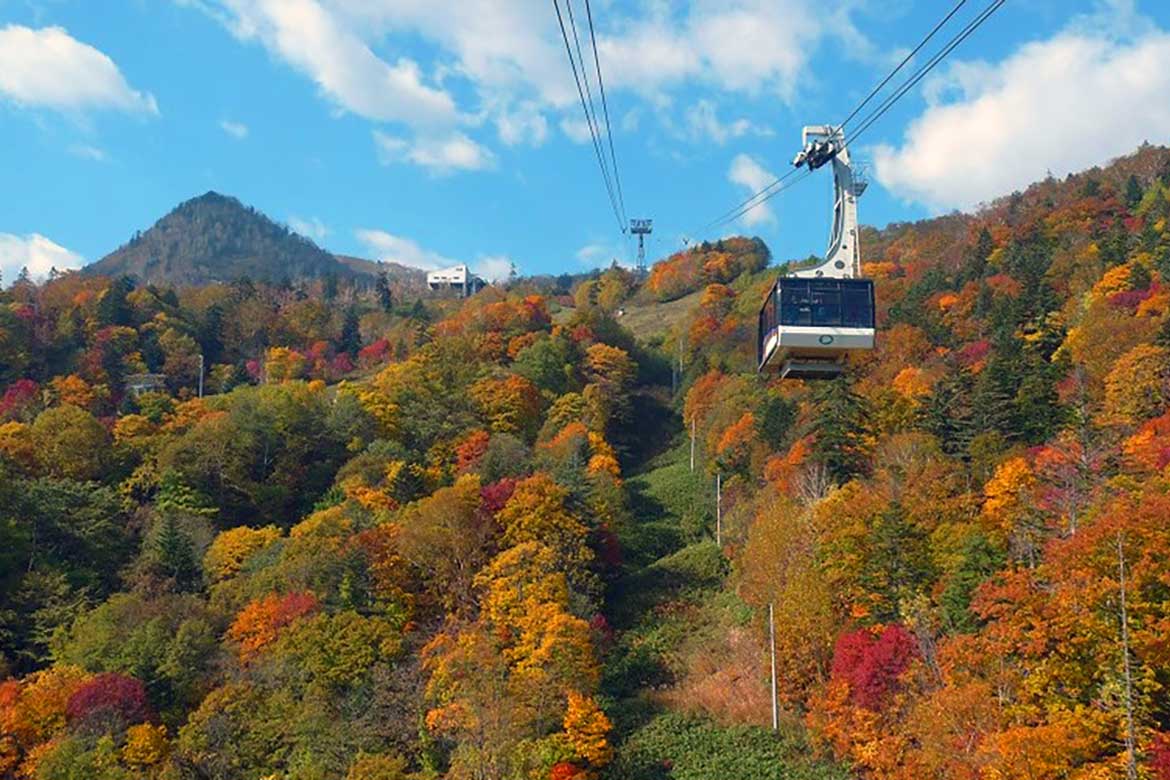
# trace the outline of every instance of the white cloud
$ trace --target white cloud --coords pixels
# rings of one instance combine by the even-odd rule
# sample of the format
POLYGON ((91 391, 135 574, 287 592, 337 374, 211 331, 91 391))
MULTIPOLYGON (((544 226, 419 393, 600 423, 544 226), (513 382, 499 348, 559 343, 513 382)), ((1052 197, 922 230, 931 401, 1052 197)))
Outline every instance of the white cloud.
POLYGON ((51 109, 64 112, 103 109, 157 115, 158 107, 153 95, 132 89, 112 59, 100 51, 71 37, 63 28, 53 27, 37 29, 11 24, 0 29, 0 96, 22 106, 51 109))
POLYGON ((434 270, 460 264, 461 262, 423 248, 413 240, 375 229, 359 229, 354 234, 374 259, 385 262, 392 262, 411 267, 427 270, 434 270))
POLYGON ((575 143, 582 144, 591 142, 592 135, 589 123, 582 118, 578 117, 566 117, 559 123, 562 131, 567 137, 575 143))
POLYGON ((403 56, 391 64, 377 56, 357 30, 347 25, 332 8, 316 0, 219 0, 231 30, 241 40, 258 40, 270 51, 315 81, 322 93, 340 108, 371 120, 400 122, 414 126, 450 123, 456 119, 456 106, 452 96, 440 88, 426 84, 417 62, 403 56))
POLYGON ((449 56, 446 70, 471 82, 481 96, 501 106, 520 94, 548 105, 563 106, 577 99, 554 19, 547 5, 539 0, 395 0, 325 0, 345 24, 374 39, 393 34, 415 34, 433 42, 449 56))
POLYGON ((754 0, 740 3, 704 3, 691 22, 691 32, 700 55, 706 60, 712 75, 723 89, 749 92, 774 91, 790 100, 809 57, 819 38, 829 32, 825 9, 801 0, 754 0))
POLYGON ((621 129, 626 132, 636 132, 640 125, 641 115, 638 109, 632 109, 625 113, 620 122, 621 129))
POLYGON ((108 154, 102 149, 93 145, 83 144, 75 144, 68 147, 68 152, 72 155, 87 160, 95 162, 104 162, 108 161, 108 154))
POLYGON ((224 119, 219 122, 220 128, 228 135, 238 140, 244 140, 249 134, 249 127, 243 123, 224 119))
MULTIPOLYGON (((745 195, 751 195, 771 184, 777 177, 767 170, 750 155, 740 154, 733 159, 727 175, 730 181, 746 189, 745 195)), ((740 221, 749 228, 761 224, 775 224, 776 218, 766 201, 752 207, 741 216, 740 221)))
POLYGON ((686 30, 663 18, 651 18, 627 26, 620 37, 603 35, 598 40, 599 56, 605 64, 604 74, 608 75, 606 83, 610 89, 623 88, 649 93, 663 89, 700 74, 704 64, 686 30))
POLYGON ((405 162, 409 162, 425 168, 437 175, 444 175, 460 170, 472 171, 489 169, 495 166, 495 157, 489 149, 480 145, 462 132, 454 131, 446 134, 420 136, 410 140, 389 135, 376 129, 373 133, 379 161, 384 165, 405 162))
POLYGON ((698 79, 723 92, 772 93, 791 101, 806 71, 809 59, 823 40, 832 36, 840 40, 847 56, 858 57, 870 55, 871 47, 849 18, 855 1, 817 2, 810 0, 690 0, 683 14, 672 14, 662 6, 652 5, 649 17, 619 25, 620 34, 600 36, 598 43, 607 76, 607 85, 650 94, 698 79))
POLYGON ((523 143, 528 143, 534 146, 540 146, 546 140, 548 131, 548 123, 546 118, 533 103, 527 103, 514 111, 502 111, 496 118, 496 127, 501 141, 509 146, 513 146, 523 143))
POLYGON ((907 127, 900 146, 880 145, 873 150, 877 179, 896 195, 941 210, 967 207, 1007 194, 1045 176, 1048 171, 1059 175, 1089 167, 1132 150, 1143 141, 1170 138, 1170 35, 1161 31, 1149 32, 1136 39, 1116 40, 1100 25, 1094 34, 1079 24, 1051 39, 1026 45, 1000 63, 958 62, 926 89, 927 109, 907 127))
POLYGON ((616 261, 620 266, 629 267, 623 257, 620 248, 611 244, 601 243, 591 243, 580 248, 575 255, 577 259, 582 265, 592 268, 608 268, 616 261))
POLYGON ((491 255, 489 256, 481 256, 472 266, 473 272, 489 282, 497 282, 506 280, 510 275, 513 265, 511 258, 505 255, 491 255))
POLYGON ((319 242, 328 236, 330 232, 329 228, 319 218, 315 217, 304 219, 293 215, 288 217, 288 225, 295 232, 303 236, 319 242))
MULTIPOLYGON (((425 270, 435 270, 465 264, 462 260, 451 258, 427 249, 410 239, 377 229, 360 229, 354 232, 358 240, 365 248, 368 254, 377 260, 425 270)), ((475 262, 468 264, 474 273, 491 282, 507 279, 513 266, 513 260, 505 255, 480 255, 475 262)))
POLYGON ((0 232, 0 272, 4 285, 10 285, 17 277, 23 268, 27 268, 31 276, 37 281, 46 277, 53 267, 60 271, 80 268, 86 262, 82 256, 59 245, 42 235, 35 233, 22 236, 0 232))
POLYGON ((759 126, 744 117, 724 123, 719 119, 715 105, 712 101, 700 99, 686 112, 686 124, 689 135, 696 140, 710 140, 721 145, 730 140, 749 135, 770 136, 773 132, 768 128, 759 126))
MULTIPOLYGON (((175 0, 204 9, 242 40, 259 41, 276 57, 317 81, 323 94, 340 108, 374 121, 401 123, 414 131, 392 135, 422 138, 420 128, 446 133, 493 125, 504 145, 543 144, 552 121, 577 143, 589 140, 554 14, 539 0, 175 0), (421 41, 432 49, 423 64, 399 55, 403 46, 421 41)), ((638 115, 620 93, 633 93, 664 117, 676 90, 695 87, 792 99, 807 74, 809 60, 825 39, 836 39, 847 57, 867 56, 872 48, 850 19, 859 0, 649 0, 643 3, 602 3, 596 11, 599 50, 614 118, 623 127, 632 127, 638 115)), ((391 151, 407 161, 435 158, 421 141, 402 143, 400 137, 391 151)), ((728 124, 704 127, 709 136, 731 138, 752 132, 750 121, 738 119, 728 124)))

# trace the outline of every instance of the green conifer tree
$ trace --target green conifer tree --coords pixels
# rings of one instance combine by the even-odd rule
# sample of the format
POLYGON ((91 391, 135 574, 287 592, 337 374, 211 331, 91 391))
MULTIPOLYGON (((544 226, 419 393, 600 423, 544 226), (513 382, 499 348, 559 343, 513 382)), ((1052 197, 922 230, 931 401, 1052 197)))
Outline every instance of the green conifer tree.
POLYGON ((840 377, 821 386, 815 394, 815 411, 813 455, 815 460, 824 465, 835 482, 842 484, 867 471, 868 465, 867 422, 867 411, 864 400, 854 393, 846 377, 840 377))
POLYGON ((1140 183, 1135 175, 1130 175, 1126 183, 1125 198, 1128 207, 1131 211, 1140 203, 1143 197, 1144 193, 1140 183))
POLYGON ((152 551, 157 570, 164 576, 174 581, 176 589, 182 591, 190 590, 198 584, 201 574, 191 539, 180 527, 173 513, 167 512, 162 517, 152 547, 152 551))
POLYGON ((361 347, 360 321, 355 307, 350 307, 346 312, 339 342, 340 349, 354 357, 361 347))

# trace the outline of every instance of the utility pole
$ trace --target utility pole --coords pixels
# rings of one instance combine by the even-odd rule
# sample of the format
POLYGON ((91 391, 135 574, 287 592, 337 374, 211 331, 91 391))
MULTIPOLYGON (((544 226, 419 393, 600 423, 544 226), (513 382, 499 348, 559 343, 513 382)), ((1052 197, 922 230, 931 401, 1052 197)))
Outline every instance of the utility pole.
POLYGON ((716 489, 716 503, 717 515, 716 536, 717 546, 722 547, 721 542, 721 472, 717 472, 716 489))
POLYGON ((696 427, 696 422, 694 417, 692 418, 690 448, 690 470, 693 474, 695 466, 695 449, 696 427))
POLYGON ((200 352, 199 359, 199 368, 198 391, 198 397, 203 398, 204 370, 204 355, 200 352))
POLYGON ((1136 740, 1133 707, 1133 689, 1128 627, 1125 563, 1122 534, 1117 535, 1117 547, 1119 570, 1120 611, 1121 633, 1123 648, 1123 667, 1125 680, 1126 732, 1125 742, 1127 753, 1127 780, 1137 780, 1136 751, 1136 740))
POLYGON ((769 602, 769 631, 771 666, 771 694, 772 716, 772 726, 774 731, 778 731, 779 726, 776 669, 775 635, 773 602, 769 602))
POLYGON ((652 234, 652 220, 648 219, 630 219, 630 233, 638 236, 638 255, 637 272, 639 276, 645 276, 647 272, 645 260, 644 239, 645 235, 652 234))

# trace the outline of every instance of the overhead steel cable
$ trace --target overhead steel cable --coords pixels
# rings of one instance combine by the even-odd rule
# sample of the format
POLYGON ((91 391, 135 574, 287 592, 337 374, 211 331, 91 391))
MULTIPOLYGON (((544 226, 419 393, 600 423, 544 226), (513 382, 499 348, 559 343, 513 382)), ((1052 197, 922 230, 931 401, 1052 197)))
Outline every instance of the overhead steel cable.
POLYGON ((791 172, 775 182, 778 184, 784 179, 788 178, 791 173, 802 173, 798 177, 777 188, 770 191, 757 201, 743 206, 726 218, 703 230, 706 230, 733 222, 757 207, 761 206, 769 200, 794 186, 812 175, 813 171, 794 168, 791 172))
MULTIPOLYGON (((838 132, 851 122, 927 44, 958 12, 968 0, 960 0, 956 4, 898 64, 853 110, 836 128, 838 132)), ((755 207, 766 201, 787 187, 780 187, 786 180, 797 173, 799 169, 794 169, 779 177, 734 207, 705 225, 699 232, 703 232, 735 220, 755 207)), ((869 125, 881 115, 872 113, 865 118, 869 125)), ((1000 4, 1006 0, 998 0, 1000 4)))
POLYGON ((939 51, 934 55, 892 94, 864 119, 860 128, 852 133, 845 143, 846 148, 855 142, 899 100, 911 89, 919 83, 944 59, 968 38, 1001 7, 1005 4, 1007 0, 994 0, 974 18, 939 51))
POLYGON ((744 213, 759 203, 755 201, 763 202, 772 196, 772 191, 781 185, 784 181, 798 173, 800 169, 793 168, 764 187, 719 216, 704 225, 699 232, 704 232, 732 220, 738 215, 744 213))
MULTIPOLYGON (((612 209, 620 231, 624 233, 625 227, 610 180, 596 129, 593 123, 590 108, 591 100, 587 101, 586 96, 586 91, 582 86, 581 77, 585 75, 583 61, 581 72, 578 74, 577 61, 574 57, 572 47, 558 0, 553 0, 553 3, 566 51, 573 74, 579 97, 590 133, 595 153, 602 175, 612 209)), ((571 2, 566 1, 571 21, 572 17, 571 2)))
MULTIPOLYGON (((569 30, 571 31, 576 52, 576 60, 580 67, 581 77, 584 86, 587 103, 586 111, 586 117, 592 132, 593 137, 601 150, 604 159, 604 151, 600 136, 600 124, 597 119, 597 114, 586 64, 575 19, 573 7, 573 0, 564 0, 568 15, 569 23, 569 30)), ((604 167, 603 172, 612 190, 612 181, 610 177, 608 167, 604 167)))
POLYGON ((906 55, 892 71, 877 85, 871 91, 836 128, 834 135, 839 132, 892 80, 925 46, 956 14, 965 4, 967 0, 960 0, 947 15, 943 17, 918 45, 906 55))
POLYGON ((604 144, 601 139, 601 128, 591 87, 585 58, 583 53, 573 8, 573 0, 565 0, 571 30, 577 53, 577 61, 580 66, 582 80, 584 84, 586 97, 588 102, 587 119, 591 127, 591 132, 601 158, 602 170, 606 183, 608 193, 617 214, 620 226, 624 234, 627 223, 626 215, 623 208, 619 206, 619 202, 615 197, 615 182, 616 170, 611 174, 608 167, 604 162, 604 144))
POLYGON ((591 9, 590 0, 585 0, 585 5, 589 27, 590 37, 598 83, 607 135, 614 180, 624 224, 628 223, 623 194, 616 156, 611 125, 608 110, 606 94, 600 64, 591 9))

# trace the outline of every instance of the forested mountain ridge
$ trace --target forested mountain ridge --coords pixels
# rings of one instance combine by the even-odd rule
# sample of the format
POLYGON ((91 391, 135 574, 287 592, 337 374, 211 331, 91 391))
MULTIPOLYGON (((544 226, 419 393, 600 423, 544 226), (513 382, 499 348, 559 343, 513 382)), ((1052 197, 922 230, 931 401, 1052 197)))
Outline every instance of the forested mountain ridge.
POLYGON ((127 244, 83 269, 84 273, 115 277, 125 275, 145 284, 181 286, 231 282, 242 278, 273 283, 324 279, 328 277, 352 278, 356 276, 373 278, 383 271, 408 281, 419 290, 425 285, 423 272, 394 264, 379 264, 354 258, 337 257, 321 249, 311 240, 294 232, 234 198, 213 191, 181 203, 144 232, 136 233, 127 244))
POLYGON ((39 286, 21 282, 0 294, 0 671, 0 770, 3 778, 423 779, 969 778, 1170 778, 1170 659, 1164 643, 1170 619, 1170 290, 1170 152, 1149 146, 1104 168, 1038 184, 976 212, 864 232, 862 256, 878 290, 879 344, 836 383, 781 382, 754 372, 756 311, 776 272, 761 241, 741 237, 703 244, 657 263, 645 284, 619 267, 582 280, 522 280, 462 300, 416 299, 396 289, 341 283, 316 297, 297 287, 244 281, 178 289, 73 273, 39 286), (774 613, 781 731, 770 732, 768 608, 774 613), (206 360, 205 397, 198 398, 199 354, 206 360), (165 385, 142 386, 143 373, 161 373, 165 385))

